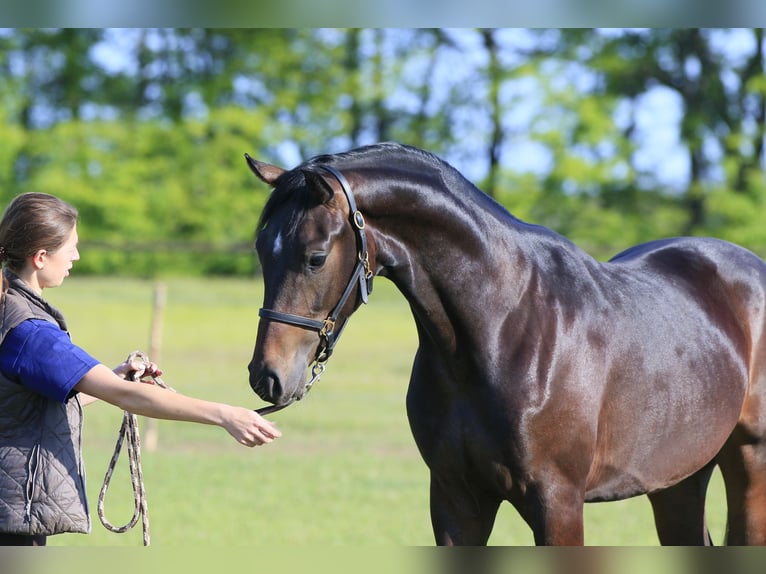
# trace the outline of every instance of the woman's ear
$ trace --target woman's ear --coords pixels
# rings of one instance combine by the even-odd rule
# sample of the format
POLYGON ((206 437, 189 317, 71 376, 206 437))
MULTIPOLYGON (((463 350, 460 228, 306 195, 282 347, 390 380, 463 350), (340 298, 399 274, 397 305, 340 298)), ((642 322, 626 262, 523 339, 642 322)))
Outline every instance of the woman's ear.
POLYGON ((32 265, 36 270, 40 270, 44 268, 47 256, 47 250, 39 250, 31 256, 32 265))

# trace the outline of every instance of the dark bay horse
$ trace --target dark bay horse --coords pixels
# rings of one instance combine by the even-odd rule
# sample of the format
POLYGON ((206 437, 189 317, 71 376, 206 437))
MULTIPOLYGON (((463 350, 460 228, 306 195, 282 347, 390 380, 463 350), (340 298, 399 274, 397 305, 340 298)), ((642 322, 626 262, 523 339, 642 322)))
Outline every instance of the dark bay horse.
POLYGON ((409 302, 420 339, 407 394, 407 411, 414 439, 430 471, 430 501, 433 530, 437 544, 486 544, 501 501, 509 501, 533 530, 536 544, 583 544, 583 503, 649 495, 662 544, 710 544, 704 512, 707 484, 716 464, 724 476, 728 510, 727 543, 766 544, 766 264, 751 252, 726 242, 707 238, 666 239, 632 247, 608 262, 598 262, 552 230, 520 221, 471 184, 452 167, 428 152, 395 144, 376 144, 340 154, 318 156, 289 171, 246 157, 254 174, 274 188, 259 222, 256 243, 265 281, 264 303, 250 370, 250 385, 264 401, 285 406, 306 392, 306 365, 323 366, 345 321, 368 296, 375 274, 389 278, 409 302))

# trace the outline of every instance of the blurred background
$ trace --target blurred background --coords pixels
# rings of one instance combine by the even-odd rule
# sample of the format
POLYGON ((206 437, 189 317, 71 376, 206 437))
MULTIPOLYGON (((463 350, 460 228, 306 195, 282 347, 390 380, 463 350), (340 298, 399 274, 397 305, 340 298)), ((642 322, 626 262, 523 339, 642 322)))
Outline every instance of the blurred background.
MULTIPOLYGON (((153 319, 152 296, 158 280, 168 285, 162 363, 168 383, 188 394, 260 407, 245 378, 262 296, 252 232, 269 191, 246 167, 243 153, 290 168, 311 157, 387 139, 422 147, 443 157, 516 216, 563 233, 600 260, 638 242, 673 235, 711 235, 735 241, 766 257, 764 154, 766 87, 764 29, 692 28, 164 28, 146 28, 0 28, 0 206, 22 191, 52 192, 79 207, 82 258, 64 289, 51 290, 50 301, 66 313, 76 342, 110 365, 146 343, 153 319)), ((433 544, 428 515, 428 476, 407 428, 404 399, 416 336, 407 304, 389 283, 380 282, 369 305, 355 316, 322 381, 304 402, 274 417, 285 434, 276 446, 244 452, 217 429, 162 421, 158 446, 143 458, 155 540, 159 547, 300 547, 356 546, 381 548, 433 544)), ((586 542, 591 545, 642 546, 657 544, 648 503, 643 498, 586 507, 586 542)), ((85 438, 90 498, 94 502, 123 414, 104 405, 88 408, 85 438)), ((532 534, 513 509, 503 507, 490 543, 529 546, 532 534)), ((139 546, 141 534, 112 535, 95 523, 93 535, 55 537, 54 546, 139 546)), ((712 483, 708 517, 717 543, 722 543, 726 517, 720 476, 712 483)), ((104 16, 79 1, 69 12, 51 12, 60 20, 104 16)), ((111 506, 118 517, 131 504, 125 476, 111 506)), ((209 20, 236 14, 233 4, 223 2, 209 20)), ((488 572, 512 560, 506 553, 483 566, 488 572)), ((586 2, 585 17, 601 9, 599 2, 586 2)), ((513 554, 513 560, 539 560, 541 555, 513 554)), ((686 11, 697 9, 677 2, 665 8, 686 11)), ((493 21, 478 3, 476 19, 493 21)), ((447 21, 455 3, 440 6, 447 21)), ((282 12, 265 11, 264 25, 282 12)), ((533 17, 548 4, 528 6, 533 17)), ((573 15, 572 4, 555 14, 573 15)), ((155 6, 154 20, 167 20, 155 6)))
POLYGON ((55 193, 77 205, 82 212, 81 238, 90 255, 77 265, 79 273, 154 276, 161 274, 250 275, 257 272, 252 249, 252 229, 269 190, 251 175, 244 162, 243 153, 290 168, 311 156, 390 139, 428 149, 444 158, 520 218, 551 227, 602 260, 639 241, 674 235, 712 235, 737 242, 766 256, 766 182, 763 175, 766 85, 763 29, 717 29, 267 28, 9 28, 0 30, 0 202, 30 190, 55 193))

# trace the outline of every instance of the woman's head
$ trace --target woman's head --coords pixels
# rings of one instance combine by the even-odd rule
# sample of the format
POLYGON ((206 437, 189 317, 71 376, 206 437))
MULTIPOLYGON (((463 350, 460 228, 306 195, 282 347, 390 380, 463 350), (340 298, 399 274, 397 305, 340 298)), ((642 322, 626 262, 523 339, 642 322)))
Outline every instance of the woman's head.
POLYGON ((74 207, 54 196, 42 193, 25 193, 14 198, 5 211, 0 222, 0 259, 9 270, 17 274, 21 273, 31 257, 41 252, 53 254, 72 241, 72 237, 76 232, 78 213, 74 207))

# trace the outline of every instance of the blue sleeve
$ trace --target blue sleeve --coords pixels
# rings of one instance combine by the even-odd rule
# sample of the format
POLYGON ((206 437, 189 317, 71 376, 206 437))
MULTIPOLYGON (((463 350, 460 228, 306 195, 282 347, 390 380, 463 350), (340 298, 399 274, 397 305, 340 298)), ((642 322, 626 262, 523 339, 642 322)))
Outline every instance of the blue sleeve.
POLYGON ((58 402, 65 402, 75 386, 89 370, 100 363, 80 348, 73 344, 68 334, 52 323, 42 320, 29 319, 23 322, 9 332, 0 346, 0 370, 10 379, 18 382, 27 388, 58 402))

